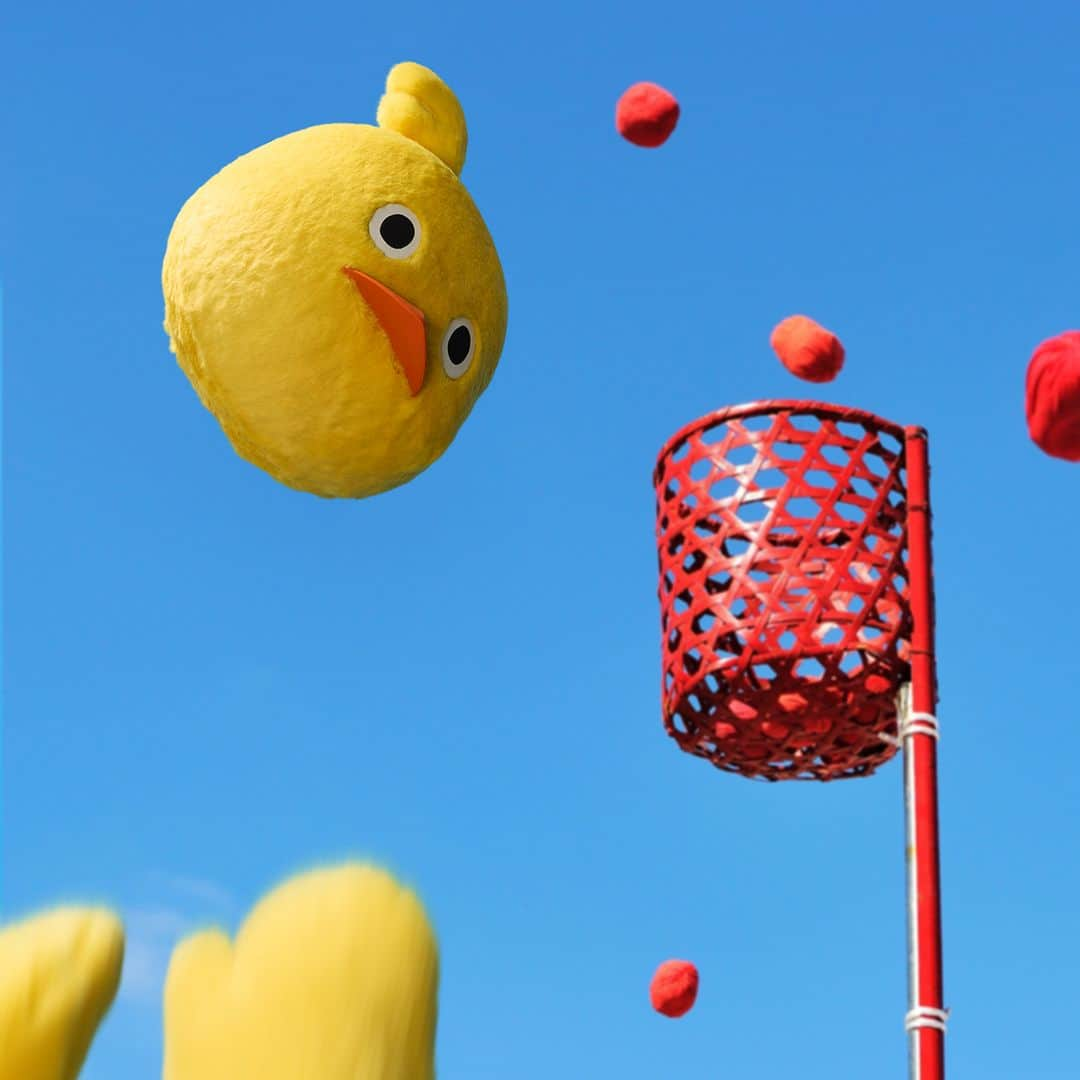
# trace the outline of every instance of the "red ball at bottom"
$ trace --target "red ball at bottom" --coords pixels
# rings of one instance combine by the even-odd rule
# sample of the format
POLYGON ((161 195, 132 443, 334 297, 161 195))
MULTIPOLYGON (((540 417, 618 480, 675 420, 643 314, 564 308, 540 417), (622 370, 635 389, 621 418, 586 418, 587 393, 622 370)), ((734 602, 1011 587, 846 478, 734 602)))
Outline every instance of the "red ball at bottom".
POLYGON ((1048 455, 1071 462, 1080 462, 1080 331, 1070 331, 1049 339, 1039 345, 1029 363, 1026 379, 1026 414, 1029 433, 1033 441, 1048 455))
POLYGON ((616 127, 619 133, 630 142, 640 147, 655 148, 666 142, 678 122, 680 111, 679 103, 670 92, 654 83, 640 82, 627 89, 618 101, 616 109, 616 127))
POLYGON ((681 960, 668 960, 660 965, 654 975, 650 987, 650 997, 653 1008, 665 1016, 676 1018, 683 1016, 693 1007, 697 996, 699 979, 697 969, 692 963, 681 960))

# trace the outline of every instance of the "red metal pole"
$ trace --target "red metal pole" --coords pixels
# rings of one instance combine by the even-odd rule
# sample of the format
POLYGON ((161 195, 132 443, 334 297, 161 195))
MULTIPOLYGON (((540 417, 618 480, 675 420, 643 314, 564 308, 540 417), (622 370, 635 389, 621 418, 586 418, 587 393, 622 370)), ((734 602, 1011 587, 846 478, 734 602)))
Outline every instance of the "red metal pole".
POLYGON ((946 1014, 943 999, 937 782, 937 723, 935 715, 937 696, 934 645, 934 612, 927 434, 921 427, 905 428, 908 509, 908 570, 912 621, 910 696, 899 719, 903 747, 907 834, 909 969, 909 1009, 908 1016, 910 1080, 944 1080, 944 1043, 946 1014))

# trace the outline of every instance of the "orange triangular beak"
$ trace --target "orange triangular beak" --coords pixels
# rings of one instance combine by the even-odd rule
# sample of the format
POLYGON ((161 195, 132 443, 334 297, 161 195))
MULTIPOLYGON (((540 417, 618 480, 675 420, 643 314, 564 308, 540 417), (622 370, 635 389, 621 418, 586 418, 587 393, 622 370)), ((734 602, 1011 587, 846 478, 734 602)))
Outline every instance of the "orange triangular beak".
POLYGON ((354 283, 365 301, 377 318, 388 338, 413 396, 419 393, 424 381, 426 370, 426 341, 425 318, 422 311, 376 279, 352 267, 344 267, 343 271, 354 283))

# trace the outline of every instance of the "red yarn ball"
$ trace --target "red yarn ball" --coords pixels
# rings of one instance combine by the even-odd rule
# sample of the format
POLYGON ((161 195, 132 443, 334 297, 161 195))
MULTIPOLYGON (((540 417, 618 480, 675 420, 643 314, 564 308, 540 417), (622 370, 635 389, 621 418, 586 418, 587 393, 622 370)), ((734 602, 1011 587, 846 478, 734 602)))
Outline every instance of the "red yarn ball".
POLYGON ((845 351, 838 337, 807 316, 795 315, 782 320, 774 329, 770 338, 771 345, 785 367, 794 375, 809 382, 822 383, 832 381, 839 373, 845 360, 845 351))
POLYGON ((809 701, 803 694, 796 692, 787 692, 779 695, 778 699, 778 703, 783 711, 787 713, 794 713, 803 711, 808 707, 809 701))
POLYGON ((1026 380, 1026 412, 1029 434, 1038 447, 1051 456, 1071 462, 1080 462, 1080 331, 1070 331, 1046 340, 1037 347, 1029 363, 1026 380))
POLYGON ((670 92, 654 83, 640 82, 627 89, 620 98, 616 108, 616 127, 619 133, 630 142, 641 147, 655 148, 666 142, 678 122, 680 111, 679 103, 670 92))
POLYGON ((875 674, 871 674, 865 679, 864 684, 867 691, 873 694, 880 695, 885 693, 891 688, 892 684, 889 679, 881 675, 875 674))
POLYGON ((676 1018, 683 1016, 693 1007, 697 996, 699 979, 697 969, 692 963, 681 960, 668 960, 661 964, 655 972, 650 987, 650 998, 653 1008, 665 1016, 676 1018))
POLYGON ((765 721, 761 723, 761 731, 768 737, 778 741, 782 741, 788 738, 791 733, 791 729, 788 725, 775 721, 765 721))
POLYGON ((729 711, 737 718, 743 720, 752 720, 758 716, 758 710, 753 706, 738 699, 731 699, 728 703, 729 711))

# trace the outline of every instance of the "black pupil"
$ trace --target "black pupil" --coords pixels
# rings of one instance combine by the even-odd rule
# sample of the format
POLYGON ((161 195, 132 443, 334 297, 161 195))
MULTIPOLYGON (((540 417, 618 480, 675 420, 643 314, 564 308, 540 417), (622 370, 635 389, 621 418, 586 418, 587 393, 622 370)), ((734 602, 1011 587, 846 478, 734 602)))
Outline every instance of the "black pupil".
POLYGON ((471 344, 471 334, 467 326, 460 325, 452 332, 447 343, 447 352, 449 360, 454 366, 458 366, 465 362, 468 357, 471 344))
POLYGON ((379 227, 380 235, 389 247, 396 250, 404 249, 413 241, 415 234, 415 227, 409 218, 402 214, 395 213, 387 216, 381 223, 379 227))

